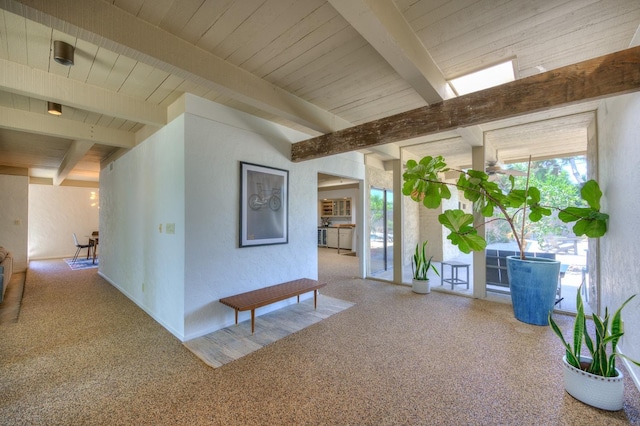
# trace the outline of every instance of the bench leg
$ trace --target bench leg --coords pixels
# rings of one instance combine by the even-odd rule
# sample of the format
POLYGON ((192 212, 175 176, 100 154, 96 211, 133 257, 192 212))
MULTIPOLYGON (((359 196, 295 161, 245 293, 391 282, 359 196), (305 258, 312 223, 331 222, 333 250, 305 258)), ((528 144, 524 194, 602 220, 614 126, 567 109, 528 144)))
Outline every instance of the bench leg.
POLYGON ((299 303, 299 301, 300 295, 297 295, 297 303, 299 303))
POLYGON ((238 322, 238 311, 239 310, 235 309, 235 323, 237 326, 238 322))
POLYGON ((317 307, 317 295, 318 291, 316 290, 314 290, 314 309, 318 308, 317 307))
POLYGON ((251 312, 251 327, 252 335, 254 332, 254 327, 255 313, 255 309, 252 309, 251 312))

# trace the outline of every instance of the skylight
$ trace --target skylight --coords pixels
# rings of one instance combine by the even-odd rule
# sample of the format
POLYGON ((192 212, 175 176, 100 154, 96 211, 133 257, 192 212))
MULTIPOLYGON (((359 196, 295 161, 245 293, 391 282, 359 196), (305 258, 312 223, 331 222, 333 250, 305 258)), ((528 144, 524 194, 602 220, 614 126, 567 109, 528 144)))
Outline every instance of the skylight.
POLYGON ((509 61, 499 64, 456 78, 449 81, 450 86, 459 96, 496 86, 515 80, 513 59, 509 61))

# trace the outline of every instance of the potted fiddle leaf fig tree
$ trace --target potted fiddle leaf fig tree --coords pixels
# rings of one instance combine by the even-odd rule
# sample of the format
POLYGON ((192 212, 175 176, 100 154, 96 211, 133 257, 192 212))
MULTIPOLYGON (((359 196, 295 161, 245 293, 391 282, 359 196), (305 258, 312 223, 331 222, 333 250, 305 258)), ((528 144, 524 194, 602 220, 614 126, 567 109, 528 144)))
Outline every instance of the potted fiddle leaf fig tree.
POLYGON ((610 318, 607 307, 603 317, 594 314, 593 318, 595 334, 593 338, 589 333, 581 295, 581 289, 579 287, 576 298, 577 314, 575 318, 572 340, 568 343, 565 339, 561 330, 549 313, 549 320, 550 326, 563 343, 567 353, 563 357, 565 390, 575 398, 587 404, 601 409, 613 411, 622 409, 624 400, 624 375, 616 366, 616 358, 621 357, 640 367, 640 362, 633 360, 617 351, 617 346, 620 339, 624 334, 621 311, 636 295, 629 297, 610 318), (582 355, 583 343, 589 352, 589 356, 582 355))
MULTIPOLYGON (((561 262, 538 257, 525 259, 525 225, 527 221, 536 222, 552 214, 553 209, 558 211, 558 218, 565 223, 574 223, 573 230, 576 236, 599 237, 606 234, 608 215, 600 212, 600 200, 602 193, 597 182, 591 179, 582 186, 580 193, 587 206, 575 206, 559 207, 542 205, 540 189, 530 185, 530 166, 527 172, 524 188, 516 187, 514 176, 509 176, 510 187, 505 191, 483 171, 473 170, 458 170, 449 168, 441 156, 427 156, 418 161, 408 160, 403 178, 403 194, 429 208, 439 208, 443 199, 451 199, 451 187, 461 192, 466 199, 472 202, 474 210, 487 219, 485 223, 493 221, 506 221, 519 248, 520 256, 510 256, 507 260, 512 302, 515 318, 526 323, 538 325, 548 325, 548 313, 553 310, 561 262), (459 176, 456 182, 444 180, 444 172, 458 172, 459 176), (494 218, 495 212, 502 214, 494 218)), ((483 236, 479 235, 474 224, 474 216, 459 209, 448 209, 439 215, 438 220, 449 232, 448 239, 464 253, 485 250, 487 243, 483 236)))
POLYGON ((430 293, 430 283, 427 274, 430 269, 434 271, 439 277, 439 273, 437 269, 432 263, 433 255, 427 259, 426 252, 427 240, 421 246, 418 242, 412 261, 413 282, 412 289, 414 293, 425 294, 430 293))

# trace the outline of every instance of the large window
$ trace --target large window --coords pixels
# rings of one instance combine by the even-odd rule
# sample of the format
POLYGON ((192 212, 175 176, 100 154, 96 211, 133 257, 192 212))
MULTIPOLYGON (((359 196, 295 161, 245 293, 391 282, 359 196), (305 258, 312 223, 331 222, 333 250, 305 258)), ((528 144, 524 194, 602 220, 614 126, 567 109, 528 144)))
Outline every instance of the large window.
MULTIPOLYGON (((561 262, 561 277, 559 281, 557 308, 575 312, 575 296, 579 286, 583 283, 583 295, 588 295, 588 272, 586 266, 586 258, 588 242, 586 237, 575 237, 569 224, 565 224, 557 218, 557 213, 555 210, 552 215, 534 223, 529 221, 525 230, 526 251, 551 257, 561 262)), ((586 158, 582 156, 566 158, 558 158, 531 162, 530 185, 538 188, 542 195, 541 204, 548 206, 580 205, 582 201, 580 195, 580 187, 586 180, 586 158)), ((498 220, 486 224, 487 250, 498 253, 518 250, 508 225, 505 221, 498 220)), ((501 280, 491 279, 488 267, 487 282, 487 290, 495 292, 508 292, 508 286, 492 285, 491 282, 497 282, 501 280)), ((493 177, 496 183, 506 188, 510 185, 508 169, 505 173, 497 174, 493 177)), ((529 163, 509 164, 509 169, 525 172, 529 163)), ((517 187, 524 187, 525 176, 514 176, 517 187)))

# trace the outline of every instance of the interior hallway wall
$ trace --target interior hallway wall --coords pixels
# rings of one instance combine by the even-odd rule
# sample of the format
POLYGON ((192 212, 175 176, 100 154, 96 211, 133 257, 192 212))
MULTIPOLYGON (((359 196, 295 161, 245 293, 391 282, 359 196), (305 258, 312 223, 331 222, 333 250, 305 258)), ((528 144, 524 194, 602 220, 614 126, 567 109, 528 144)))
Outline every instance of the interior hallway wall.
POLYGON ((27 252, 28 244, 28 193, 29 189, 28 178, 26 175, 8 175, 0 174, 0 246, 5 247, 9 251, 13 253, 13 272, 21 272, 26 270, 28 265, 28 256, 27 252))
POLYGON ((184 116, 179 117, 100 171, 100 274, 172 333, 179 337, 184 335, 184 255, 185 239, 184 116), (173 225, 173 233, 168 232, 168 225, 173 225))
MULTIPOLYGON (((101 171, 100 206, 100 273, 179 339, 185 341, 214 331, 234 323, 234 311, 218 302, 223 297, 302 277, 317 278, 317 170, 358 179, 364 179, 364 159, 361 153, 351 153, 294 164, 289 160, 291 142, 309 137, 295 131, 192 95, 185 95, 170 107, 174 120, 101 171), (240 161, 289 170, 289 240, 287 244, 238 248, 239 220, 240 161), (173 233, 167 233, 167 224, 176 226, 173 233)), ((291 303, 296 303, 294 299, 258 309, 257 316, 291 303)), ((249 313, 241 313, 240 321, 248 318, 249 313)))
MULTIPOLYGON (((640 294, 640 268, 636 253, 640 252, 640 222, 637 215, 640 210, 640 146, 640 128, 637 121, 640 116, 640 94, 631 94, 609 99, 602 102, 597 111, 599 159, 599 180, 603 193, 602 210, 610 214, 608 233, 600 239, 600 265, 601 309, 607 305, 610 309, 616 309, 629 297, 634 294, 640 294)), ((622 317, 625 323, 625 333, 620 346, 623 352, 636 360, 640 360, 640 295, 624 309, 622 317)), ((633 367, 636 385, 640 388, 640 368, 633 367)))
MULTIPOLYGON (((308 136, 257 118, 199 98, 189 97, 187 101, 185 158, 186 192, 185 202, 186 228, 185 267, 185 341, 227 326, 234 323, 234 311, 218 302, 219 298, 303 277, 317 279, 318 270, 316 233, 318 224, 317 175, 319 167, 325 172, 362 179, 364 175, 363 154, 353 153, 299 163, 289 161, 291 141, 307 139, 308 136), (288 243, 239 248, 240 162, 246 162, 289 171, 288 219, 288 243)), ((295 302, 294 298, 258 309, 257 316, 295 302)), ((240 321, 248 319, 250 312, 240 313, 240 321)), ((300 298, 312 297, 312 292, 300 298)))

